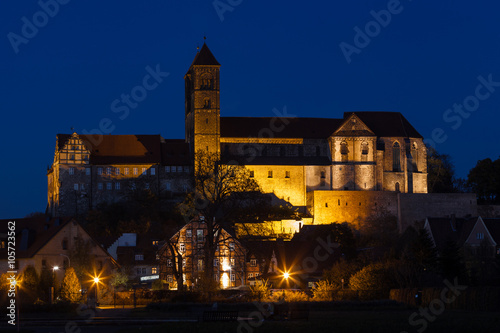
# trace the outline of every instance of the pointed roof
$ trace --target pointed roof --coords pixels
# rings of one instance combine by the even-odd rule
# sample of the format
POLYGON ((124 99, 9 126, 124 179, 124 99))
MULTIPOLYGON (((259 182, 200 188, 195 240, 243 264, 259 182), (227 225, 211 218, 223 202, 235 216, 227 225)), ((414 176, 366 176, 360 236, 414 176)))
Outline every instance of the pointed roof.
POLYGON ((195 65, 210 66, 220 66, 220 65, 206 44, 205 42, 201 49, 196 55, 191 66, 195 65))

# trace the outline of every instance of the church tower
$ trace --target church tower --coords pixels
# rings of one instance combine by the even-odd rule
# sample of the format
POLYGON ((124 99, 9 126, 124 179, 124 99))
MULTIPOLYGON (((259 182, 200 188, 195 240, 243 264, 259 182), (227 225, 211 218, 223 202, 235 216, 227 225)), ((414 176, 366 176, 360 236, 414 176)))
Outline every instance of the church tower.
POLYGON ((219 79, 220 65, 211 52, 205 43, 200 51, 196 54, 194 60, 185 76, 185 110, 186 142, 190 144, 191 155, 200 150, 216 153, 220 153, 220 88, 219 79))

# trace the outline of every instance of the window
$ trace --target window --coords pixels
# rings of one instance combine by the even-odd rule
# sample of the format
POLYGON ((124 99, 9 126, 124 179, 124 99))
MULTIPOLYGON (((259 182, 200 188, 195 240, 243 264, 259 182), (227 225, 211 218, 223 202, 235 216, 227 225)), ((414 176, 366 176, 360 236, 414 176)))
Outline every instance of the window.
POLYGON ((103 190, 103 184, 102 183, 98 183, 98 190, 103 190))
POLYGON ((73 154, 70 155, 70 160, 75 160, 75 155, 73 154))
POLYGON ((204 234, 203 229, 197 229, 197 241, 199 242, 203 242, 204 240, 204 234))
POLYGON ((156 260, 160 260, 160 255, 157 253, 155 257, 156 260))
POLYGON ((146 268, 142 268, 142 275, 143 275, 147 274, 146 268))
POLYGON ((165 166, 165 171, 166 173, 170 173, 170 166, 165 166))
MULTIPOLYGON (((204 101, 204 108, 210 108, 211 106, 211 102, 209 98, 205 98, 204 101)), ((208 117, 206 120, 207 124, 208 122, 208 117)))
POLYGON ((218 267, 219 263, 219 259, 217 258, 215 258, 213 263, 214 265, 214 267, 218 267))
POLYGON ((133 175, 138 175, 138 168, 133 168, 133 175))
POLYGON ((2 240, 1 242, 0 240, 0 248, 3 249, 6 247, 6 241, 2 240))
POLYGON ((167 267, 172 267, 172 260, 171 259, 167 259, 167 267))
POLYGON ((75 168, 71 167, 69 169, 69 175, 74 175, 75 168))
POLYGON ((400 146, 398 142, 394 142, 393 147, 393 171, 396 172, 400 172, 401 170, 400 156, 401 154, 400 150, 400 146))
POLYGON ((182 188, 183 192, 188 192, 188 185, 184 184, 183 183, 182 188))
POLYGON ((171 190, 171 183, 170 182, 166 182, 165 185, 166 190, 169 191, 171 190))
POLYGON ((234 282, 235 280, 235 274, 231 274, 231 281, 234 282))
POLYGON ((106 169, 106 173, 107 175, 111 175, 112 173, 112 168, 111 167, 107 167, 106 169))
POLYGON ((142 270, 140 269, 142 268, 137 268, 136 271, 137 275, 141 275, 142 270))
POLYGON ((285 171, 285 178, 290 178, 290 171, 285 171))
POLYGON ((184 171, 185 173, 189 173, 189 166, 184 166, 184 171))
POLYGON ((325 171, 321 171, 321 176, 320 177, 324 179, 325 177, 326 179, 326 172, 325 171))
POLYGON ((256 267, 257 265, 257 260, 255 259, 251 259, 250 262, 250 266, 252 267, 256 267))
POLYGON ((254 178, 254 171, 252 170, 250 170, 250 178, 254 178))
POLYGON ((232 258, 230 260, 230 266, 233 267, 235 266, 235 260, 236 259, 232 258))
POLYGON ((157 271, 157 267, 152 267, 151 272, 153 274, 157 274, 158 270, 157 271))
POLYGON ((186 238, 191 238, 192 236, 192 231, 193 230, 189 229, 187 230, 186 231, 186 238))
POLYGON ((62 248, 63 250, 67 250, 68 246, 68 241, 67 239, 63 239, 62 244, 62 248))
POLYGON ((86 174, 87 176, 91 174, 91 168, 86 168, 86 174))
POLYGON ((484 239, 484 233, 476 233, 476 239, 480 240, 484 239))
POLYGON ((121 183, 117 182, 115 184, 115 190, 120 190, 120 184, 121 183))
POLYGON ((144 259, 144 255, 142 254, 136 254, 135 256, 135 260, 138 261, 143 261, 144 259))
POLYGON ((115 173, 116 175, 120 175, 120 168, 116 167, 118 168, 115 168, 115 173))
POLYGON ((142 173, 140 174, 145 175, 146 175, 147 171, 147 168, 143 167, 142 169, 142 173))
POLYGON ((158 240, 153 240, 152 243, 153 246, 158 246, 159 242, 158 240))
POLYGON ((79 188, 79 184, 75 183, 74 185, 74 189, 76 192, 79 188))
POLYGON ((234 242, 230 242, 229 245, 229 249, 230 251, 234 251, 235 249, 235 243, 234 242))
POLYGON ((176 166, 171 166, 171 172, 175 172, 173 173, 177 172, 177 170, 176 166))
POLYGON ((255 274, 256 279, 259 275, 259 273, 255 273, 255 274))
POLYGON ((400 192, 400 186, 399 182, 396 182, 395 186, 395 190, 396 192, 400 192))
POLYGON ((172 283, 173 281, 173 276, 171 275, 167 275, 167 282, 172 283))
POLYGON ((112 190, 112 183, 111 182, 107 182, 106 185, 106 189, 108 190, 112 190))
POLYGON ((253 273, 249 273, 248 276, 249 279, 253 278, 253 273))
POLYGON ((368 143, 366 142, 362 142, 361 147, 361 157, 362 161, 367 161, 368 151, 368 143))
POLYGON ((341 142, 340 148, 341 152, 341 161, 343 162, 347 162, 348 160, 348 151, 347 144, 344 140, 344 142, 341 142))
POLYGON ((274 171, 270 170, 268 172, 268 178, 273 178, 273 172, 274 171))
POLYGON ((198 259, 198 271, 203 271, 203 259, 198 259))
POLYGON ((98 175, 102 175, 103 169, 102 167, 98 167, 97 172, 98 175))
POLYGON ((124 168, 124 174, 127 175, 129 174, 129 168, 124 168))
POLYGON ((182 267, 184 268, 186 265, 186 260, 184 257, 182 260, 182 267))
POLYGON ((152 167, 150 169, 150 175, 155 175, 155 169, 156 168, 152 167))
POLYGON ((179 247, 179 251, 180 253, 184 253, 185 251, 185 245, 184 243, 180 243, 179 247))

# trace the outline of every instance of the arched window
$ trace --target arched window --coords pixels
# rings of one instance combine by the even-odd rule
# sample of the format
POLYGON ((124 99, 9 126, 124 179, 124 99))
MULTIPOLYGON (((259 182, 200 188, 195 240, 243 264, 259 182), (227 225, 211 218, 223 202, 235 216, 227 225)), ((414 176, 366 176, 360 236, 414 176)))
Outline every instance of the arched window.
POLYGON ((396 182, 395 186, 395 190, 396 192, 400 192, 400 186, 399 182, 396 182))
POLYGON ((213 80, 209 74, 204 74, 203 76, 202 74, 201 80, 200 89, 204 90, 213 88, 213 80))
POLYGON ((362 161, 367 161, 368 153, 368 143, 366 142, 362 142, 361 145, 361 157, 362 161))
POLYGON ((205 98, 204 101, 204 108, 210 108, 211 106, 211 100, 209 98, 205 98))
POLYGON ((341 150, 340 148, 341 155, 341 161, 343 162, 347 162, 348 160, 348 151, 347 144, 345 141, 340 143, 341 150))
POLYGON ((398 142, 394 142, 393 147, 393 171, 396 172, 400 172, 401 170, 401 165, 400 161, 401 157, 400 146, 398 142))
POLYGON ((418 172, 418 148, 416 143, 414 142, 412 145, 412 149, 411 153, 412 159, 413 172, 418 172))

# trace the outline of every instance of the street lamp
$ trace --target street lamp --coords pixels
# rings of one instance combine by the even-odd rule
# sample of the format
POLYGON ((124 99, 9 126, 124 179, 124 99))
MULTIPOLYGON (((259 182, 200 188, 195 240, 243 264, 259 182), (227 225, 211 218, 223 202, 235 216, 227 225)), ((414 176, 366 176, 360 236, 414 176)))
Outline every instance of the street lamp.
POLYGON ((95 276, 93 279, 95 286, 95 303, 97 308, 98 302, 98 294, 97 290, 98 286, 100 280, 98 276, 95 276))
POLYGON ((56 274, 55 272, 60 268, 57 266, 55 266, 51 269, 53 269, 53 285, 51 289, 51 295, 50 300, 52 305, 52 303, 55 297, 55 293, 56 279, 56 274))

